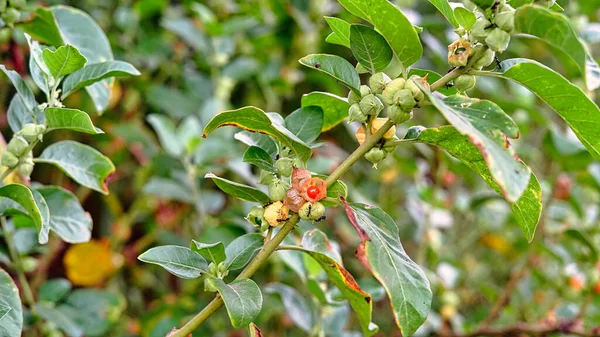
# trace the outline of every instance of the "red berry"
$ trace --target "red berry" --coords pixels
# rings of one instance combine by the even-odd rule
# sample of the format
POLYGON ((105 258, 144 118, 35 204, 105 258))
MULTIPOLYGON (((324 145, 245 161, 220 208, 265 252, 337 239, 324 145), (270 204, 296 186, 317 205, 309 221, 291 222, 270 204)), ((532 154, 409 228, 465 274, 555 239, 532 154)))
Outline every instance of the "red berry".
POLYGON ((314 186, 310 186, 307 190, 307 196, 312 199, 316 199, 320 193, 320 191, 318 187, 314 186))

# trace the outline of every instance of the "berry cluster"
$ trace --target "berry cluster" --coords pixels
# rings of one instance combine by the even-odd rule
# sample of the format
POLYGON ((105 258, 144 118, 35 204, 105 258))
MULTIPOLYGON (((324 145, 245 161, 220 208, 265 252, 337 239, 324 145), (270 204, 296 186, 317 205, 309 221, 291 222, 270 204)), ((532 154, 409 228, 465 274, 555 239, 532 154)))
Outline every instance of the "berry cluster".
POLYGON ((6 26, 12 27, 16 21, 20 18, 21 14, 21 10, 26 6, 26 0, 0 0, 0 17, 6 26))
POLYGON ((45 125, 37 125, 32 123, 28 123, 23 126, 21 130, 14 135, 7 145, 6 151, 2 153, 1 164, 11 169, 17 168, 20 174, 25 178, 29 178, 34 168, 33 155, 31 150, 35 142, 42 139, 46 129, 45 125))

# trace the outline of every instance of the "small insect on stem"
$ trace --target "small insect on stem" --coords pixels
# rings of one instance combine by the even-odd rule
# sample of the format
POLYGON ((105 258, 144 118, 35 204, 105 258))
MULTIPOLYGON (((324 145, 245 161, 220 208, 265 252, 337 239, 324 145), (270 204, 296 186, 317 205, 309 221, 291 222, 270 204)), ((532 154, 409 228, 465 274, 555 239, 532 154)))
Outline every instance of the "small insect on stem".
POLYGON ((284 219, 278 219, 276 220, 277 222, 282 223, 289 221, 291 217, 288 217, 284 219))
POLYGON ((498 69, 502 69, 501 61, 500 60, 496 55, 495 57, 495 61, 498 68, 498 69))
POLYGON ((497 9, 500 4, 500 1, 495 1, 491 8, 494 12, 497 9))
POLYGON ((315 220, 315 222, 320 222, 326 219, 326 216, 323 216, 315 220))
POLYGON ((311 217, 310 216, 312 209, 312 205, 309 204, 308 209, 307 217, 311 217))
POLYGON ((444 88, 449 89, 453 87, 454 87, 454 83, 452 82, 450 82, 446 84, 445 83, 444 88))

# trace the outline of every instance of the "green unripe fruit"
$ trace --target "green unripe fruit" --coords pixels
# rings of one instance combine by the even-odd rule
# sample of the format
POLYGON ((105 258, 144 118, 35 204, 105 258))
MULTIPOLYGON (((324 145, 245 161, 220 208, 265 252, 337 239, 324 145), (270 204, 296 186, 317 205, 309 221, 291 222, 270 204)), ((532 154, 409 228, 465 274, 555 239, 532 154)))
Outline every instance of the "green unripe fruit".
POLYGON ((20 16, 20 12, 17 9, 13 8, 8 8, 2 15, 1 17, 4 22, 8 25, 12 25, 18 20, 20 16))
POLYGON ((371 76, 369 83, 371 89, 374 94, 382 94, 383 90, 387 87, 385 86, 392 80, 384 73, 382 71, 371 76))
POLYGON ((368 95, 371 94, 371 89, 366 85, 361 85, 360 88, 361 98, 363 98, 368 95))
POLYGON ((268 185, 268 188, 269 196, 272 201, 280 201, 284 199, 286 195, 287 191, 286 187, 280 180, 276 179, 268 185))
POLYGON ((0 45, 3 44, 7 43, 11 40, 12 34, 10 29, 8 28, 3 28, 1 29, 0 30, 0 45))
POLYGON ((371 115, 377 115, 383 110, 384 106, 380 99, 378 98, 373 94, 368 94, 362 98, 359 104, 360 108, 360 109, 364 114, 371 115))
POLYGON ((476 20, 470 32, 472 37, 479 41, 484 41, 491 31, 492 23, 488 20, 484 18, 479 18, 481 19, 476 20))
POLYGON ((264 210, 262 207, 258 206, 254 206, 250 211, 246 217, 245 219, 250 223, 256 226, 260 226, 264 223, 266 222, 263 218, 264 210))
POLYGON ((22 163, 18 166, 18 170, 21 175, 27 178, 29 178, 30 177, 32 173, 34 168, 34 164, 33 163, 25 162, 23 163, 22 163))
POLYGON ((387 112, 390 119, 397 124, 401 124, 411 119, 412 117, 412 111, 410 110, 405 110, 401 107, 396 105, 393 105, 388 107, 388 111, 387 112))
POLYGON ((416 105, 417 103, 413 96, 412 92, 408 89, 401 89, 395 94, 394 99, 394 105, 399 106, 403 109, 403 110, 408 111, 412 110, 416 105))
POLYGON ((38 137, 37 125, 32 123, 26 123, 18 133, 20 135, 24 137, 28 142, 32 142, 36 140, 38 137))
POLYGON ((494 62, 495 57, 496 53, 492 50, 488 48, 481 57, 481 58, 476 61, 473 66, 477 69, 481 69, 490 65, 494 62))
POLYGON ((359 104, 355 103, 350 106, 349 111, 349 122, 358 122, 362 123, 367 121, 368 117, 361 109, 359 104))
POLYGON ((1 164, 10 168, 13 168, 17 166, 19 162, 19 158, 12 153, 13 152, 6 151, 2 154, 1 163, 1 164))
POLYGON ((501 53, 506 50, 509 44, 510 40, 510 34, 499 28, 496 28, 486 37, 485 42, 493 51, 501 53))
POLYGON ((465 28, 461 27, 458 28, 453 31, 460 37, 464 36, 467 32, 465 28))
POLYGON ((361 97, 353 91, 351 90, 348 95, 348 103, 351 105, 359 103, 361 97))
POLYGON ((365 154, 365 158, 369 161, 375 165, 380 162, 384 159, 386 155, 385 151, 377 147, 374 147, 365 154))
POLYGON ((272 183, 275 178, 276 178, 272 172, 261 170, 260 173, 259 178, 258 180, 259 184, 268 185, 272 183))
POLYGON ((23 155, 29 146, 29 143, 22 137, 18 135, 15 135, 10 141, 7 146, 7 150, 12 153, 16 156, 19 157, 23 155))
POLYGON ((406 81, 404 78, 396 78, 387 84, 385 89, 383 91, 382 96, 383 100, 386 104, 391 105, 393 104, 394 97, 397 91, 403 89, 405 85, 406 81))
POLYGON ((19 9, 22 9, 26 4, 26 0, 9 0, 11 7, 19 9))
POLYGON ((21 266, 24 272, 29 273, 33 271, 38 267, 39 263, 37 259, 31 256, 27 256, 21 259, 21 266))
POLYGON ((292 173, 293 169, 293 160, 290 158, 281 158, 276 161, 276 168, 278 173, 285 177, 290 177, 292 173))
POLYGON ((309 202, 305 202, 301 207, 298 212, 301 219, 306 220, 317 220, 324 216, 325 212, 325 207, 322 203, 318 202, 313 203, 309 202))
POLYGON ((419 80, 417 78, 413 77, 406 82, 404 88, 410 90, 412 93, 412 95, 417 102, 423 101, 425 97, 424 94, 415 83, 415 80, 419 80))
MULTIPOLYGON (((498 27, 504 31, 509 33, 513 31, 515 26, 515 10, 513 9, 514 10, 502 12, 496 15, 494 21, 494 22, 498 27)), ((507 5, 506 5, 505 7, 511 7, 507 5)))
POLYGON ((460 92, 464 92, 471 89, 475 86, 476 80, 475 76, 471 75, 461 75, 455 80, 454 81, 455 88, 460 92))

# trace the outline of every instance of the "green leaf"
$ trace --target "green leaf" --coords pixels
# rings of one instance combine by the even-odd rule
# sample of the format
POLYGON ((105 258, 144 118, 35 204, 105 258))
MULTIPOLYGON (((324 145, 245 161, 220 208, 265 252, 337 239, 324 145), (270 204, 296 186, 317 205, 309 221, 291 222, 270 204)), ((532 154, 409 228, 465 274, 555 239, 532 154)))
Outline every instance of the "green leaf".
POLYGON ((106 183, 108 176, 114 172, 115 168, 110 159, 91 147, 74 141, 61 141, 48 146, 35 161, 54 165, 61 169, 64 173, 81 185, 89 188, 104 194, 108 194, 108 189, 106 183))
POLYGON ((49 49, 44 49, 42 53, 42 57, 50 72, 50 73, 55 79, 59 79, 66 75, 83 68, 87 62, 87 59, 80 53, 78 49, 70 45, 58 47, 55 52, 49 49))
POLYGON ((56 21, 54 15, 51 10, 43 7, 38 7, 33 14, 32 18, 17 24, 23 29, 23 30, 37 40, 43 43, 57 47, 63 45, 64 43, 56 21))
POLYGON ((365 336, 370 336, 376 333, 378 328, 375 324, 371 322, 372 312, 372 300, 371 295, 361 289, 353 277, 341 264, 341 257, 337 251, 333 250, 327 236, 321 230, 315 229, 305 233, 302 240, 302 246, 301 250, 311 256, 323 269, 326 273, 330 281, 339 289, 342 294, 349 302, 356 313, 365 336))
POLYGON ((317 106, 310 106, 297 109, 285 118, 285 127, 289 130, 305 143, 311 143, 316 140, 321 133, 322 125, 323 127, 324 114, 323 110, 317 106))
POLYGON ((79 289, 72 292, 68 297, 65 304, 59 306, 57 309, 64 313, 79 325, 83 330, 85 336, 94 337, 110 336, 109 330, 120 320, 121 314, 126 307, 125 299, 119 294, 104 290, 92 289, 79 289))
POLYGON ((104 132, 100 129, 94 126, 88 114, 78 109, 60 108, 46 108, 45 114, 48 125, 48 131, 60 129, 66 129, 91 134, 103 134, 104 132))
POLYGON ((35 312, 41 316, 45 320, 54 324, 68 336, 71 337, 79 337, 83 336, 83 332, 81 328, 66 314, 54 308, 47 306, 43 304, 37 304, 35 307, 35 312))
POLYGON ((25 33, 25 36, 29 46, 30 52, 29 65, 32 78, 37 86, 46 94, 48 94, 47 76, 50 72, 44 62, 42 58, 42 48, 39 43, 31 38, 31 36, 25 33))
POLYGON ((515 16, 515 32, 532 35, 541 39, 560 50, 561 50, 577 64, 581 71, 585 80, 588 90, 594 90, 600 87, 600 68, 596 62, 590 55, 585 45, 579 37, 568 17, 544 7, 533 5, 527 5, 517 9, 515 16))
POLYGON ((245 152, 243 156, 243 161, 254 165, 266 171, 274 172, 273 160, 270 154, 266 151, 259 147, 255 146, 250 146, 245 152))
POLYGON ((85 212, 78 199, 72 192, 57 186, 46 186, 36 189, 43 197, 47 204, 49 211, 49 228, 62 238, 65 242, 72 243, 80 243, 87 242, 91 239, 92 223, 91 215, 85 212))
POLYGON ((17 72, 13 70, 8 70, 4 65, 0 65, 0 69, 6 74, 11 82, 15 88, 17 92, 18 97, 20 98, 21 102, 28 112, 33 112, 37 110, 37 106, 38 104, 35 99, 34 94, 25 82, 17 72))
POLYGON ((227 270, 237 270, 242 268, 251 261, 251 260, 262 247, 264 243, 264 238, 261 234, 255 233, 249 233, 241 236, 235 239, 226 247, 225 251, 227 258, 225 261, 228 267, 227 270))
POLYGON ((260 312, 262 306, 263 298, 260 290, 254 281, 247 279, 243 279, 227 284, 222 280, 217 278, 211 277, 210 279, 213 283, 223 299, 231 322, 234 328, 241 328, 250 324, 257 316, 260 312))
POLYGON ((142 254, 137 258, 142 262, 154 264, 161 266, 172 274, 183 279, 194 279, 200 277, 203 273, 207 273, 208 266, 206 260, 199 254, 186 247, 170 245, 165 246, 160 246, 152 248, 142 254))
POLYGON ((324 54, 311 54, 300 59, 299 62, 306 67, 312 68, 327 74, 358 94, 360 91, 360 78, 354 67, 346 60, 340 56, 324 54))
POLYGON ((9 275, 4 269, 0 268, 0 337, 8 337, 21 336, 23 324, 23 315, 21 301, 19 295, 19 290, 9 275))
POLYGON ((152 177, 146 184, 143 189, 143 192, 150 194, 160 199, 170 200, 174 200, 190 204, 194 204, 193 190, 190 187, 175 179, 159 177, 152 177))
POLYGON ((481 72, 481 75, 494 76, 512 80, 526 87, 552 108, 564 119, 584 145, 596 160, 600 160, 600 137, 598 133, 598 119, 595 117, 600 115, 600 108, 578 87, 553 70, 535 61, 524 59, 511 59, 501 63, 502 69, 491 72, 481 72))
POLYGON ((350 29, 350 46, 352 53, 362 66, 368 70, 372 75, 383 70, 390 64, 394 54, 384 37, 373 29, 363 25, 352 25, 350 29))
MULTIPOLYGON (((414 142, 420 142, 441 147, 454 157, 460 160, 466 165, 481 176, 496 192, 502 194, 500 187, 493 178, 484 158, 478 148, 470 142, 468 137, 462 135, 454 128, 450 126, 443 126, 445 127, 426 129, 419 127, 414 127, 410 128, 404 140, 414 142)), ((515 202, 510 203, 516 220, 529 242, 531 242, 534 236, 536 227, 541 215, 542 209, 542 193, 540 185, 534 174, 532 173, 527 187, 519 199, 515 202)))
POLYGON ((61 278, 49 280, 43 283, 39 290, 38 295, 40 301, 48 302, 53 303, 57 302, 61 300, 71 291, 72 287, 71 283, 67 279, 61 278))
POLYGON ((255 107, 246 107, 237 110, 225 111, 215 116, 204 129, 204 138, 218 128, 229 125, 230 126, 235 126, 253 132, 258 132, 266 134, 275 138, 280 141, 283 145, 291 149, 302 161, 306 162, 311 156, 312 151, 308 146, 282 125, 275 121, 263 111, 255 107))
POLYGON ((261 203, 259 204, 264 205, 270 202, 269 198, 266 194, 259 190, 252 187, 231 181, 217 176, 211 173, 207 173, 204 178, 209 178, 213 180, 216 185, 224 192, 237 198, 247 201, 261 203))
POLYGON ((336 44, 344 46, 350 48, 350 28, 351 24, 341 19, 334 17, 329 17, 325 16, 324 18, 331 29, 332 33, 327 36, 325 41, 332 44, 336 44))
POLYGON ((36 196, 37 192, 31 190, 25 186, 20 184, 10 184, 0 187, 0 196, 12 200, 21 206, 29 217, 31 217, 35 225, 39 232, 38 240, 40 244, 44 244, 48 242, 48 231, 49 229, 47 215, 47 207, 43 199, 41 200, 36 196), (40 210, 38 204, 43 207, 46 206, 44 210, 40 210), (42 214, 45 210, 44 217, 42 214))
POLYGON ((470 11, 463 7, 458 7, 454 9, 454 15, 458 24, 464 28, 468 30, 470 30, 473 26, 476 21, 476 17, 474 13, 470 11))
POLYGON ((217 264, 226 260, 225 248, 222 242, 220 242, 209 244, 199 242, 195 240, 192 240, 190 246, 191 249, 205 258, 214 263, 217 264))
POLYGON ((266 151, 271 157, 275 157, 278 152, 278 147, 275 140, 270 136, 262 133, 245 131, 240 131, 234 135, 234 138, 245 144, 249 146, 255 146, 260 148, 266 151))
POLYGON ((465 96, 456 95, 441 99, 428 91, 424 90, 430 101, 461 134, 469 137, 470 141, 478 147, 490 169, 493 177, 500 187, 505 198, 510 202, 518 200, 528 185, 530 177, 530 169, 522 164, 511 150, 510 145, 506 137, 515 138, 519 135, 518 128, 512 119, 497 105, 490 101, 469 98, 465 96))
POLYGON ((330 130, 345 120, 348 116, 349 105, 346 98, 344 98, 325 92, 310 92, 312 93, 302 95, 302 107, 317 106, 321 108, 323 112, 323 124, 321 132, 323 132, 330 130))
POLYGON ((84 87, 86 87, 102 80, 113 77, 135 76, 139 76, 140 72, 132 65, 126 62, 120 61, 108 61, 100 63, 91 64, 69 75, 64 81, 62 87, 63 92, 61 97, 64 99, 72 93, 84 87))
POLYGON ((404 336, 410 336, 421 326, 426 319, 431 306, 432 294, 428 280, 424 273, 416 263, 411 260, 404 250, 400 241, 398 228, 391 217, 379 208, 362 204, 349 204, 343 199, 347 215, 350 221, 360 236, 361 242, 357 248, 356 255, 363 265, 368 268, 375 277, 385 288, 391 303, 395 321, 404 336))
POLYGON ((32 110, 28 110, 28 108, 24 105, 22 100, 18 94, 15 94, 11 100, 8 108, 7 115, 8 120, 11 130, 15 133, 21 130, 25 124, 30 123, 43 124, 45 121, 45 114, 36 107, 32 110))
POLYGON ((421 58, 423 51, 418 35, 412 24, 403 14, 399 8, 387 0, 338 0, 342 6, 346 8, 350 13, 373 24, 379 33, 383 35, 405 69, 416 62, 421 58))
POLYGON ((485 9, 489 8, 493 6, 496 0, 471 0, 473 3, 477 5, 483 9, 485 9))
POLYGON ((171 155, 175 157, 178 157, 182 155, 184 151, 184 147, 179 140, 176 126, 174 122, 166 116, 158 114, 151 114, 147 116, 147 120, 153 127, 157 134, 161 144, 166 151, 171 155))
POLYGON ((289 286, 279 283, 270 283, 265 288, 265 292, 271 294, 278 294, 281 298, 283 304, 287 315, 294 323, 298 327, 306 333, 310 333, 313 330, 317 320, 317 314, 316 310, 308 298, 299 293, 297 290, 289 286))
POLYGON ((448 0, 429 0, 429 2, 433 4, 446 18, 452 25, 454 28, 458 28, 459 25, 456 18, 455 17, 452 8, 448 2, 448 0))

